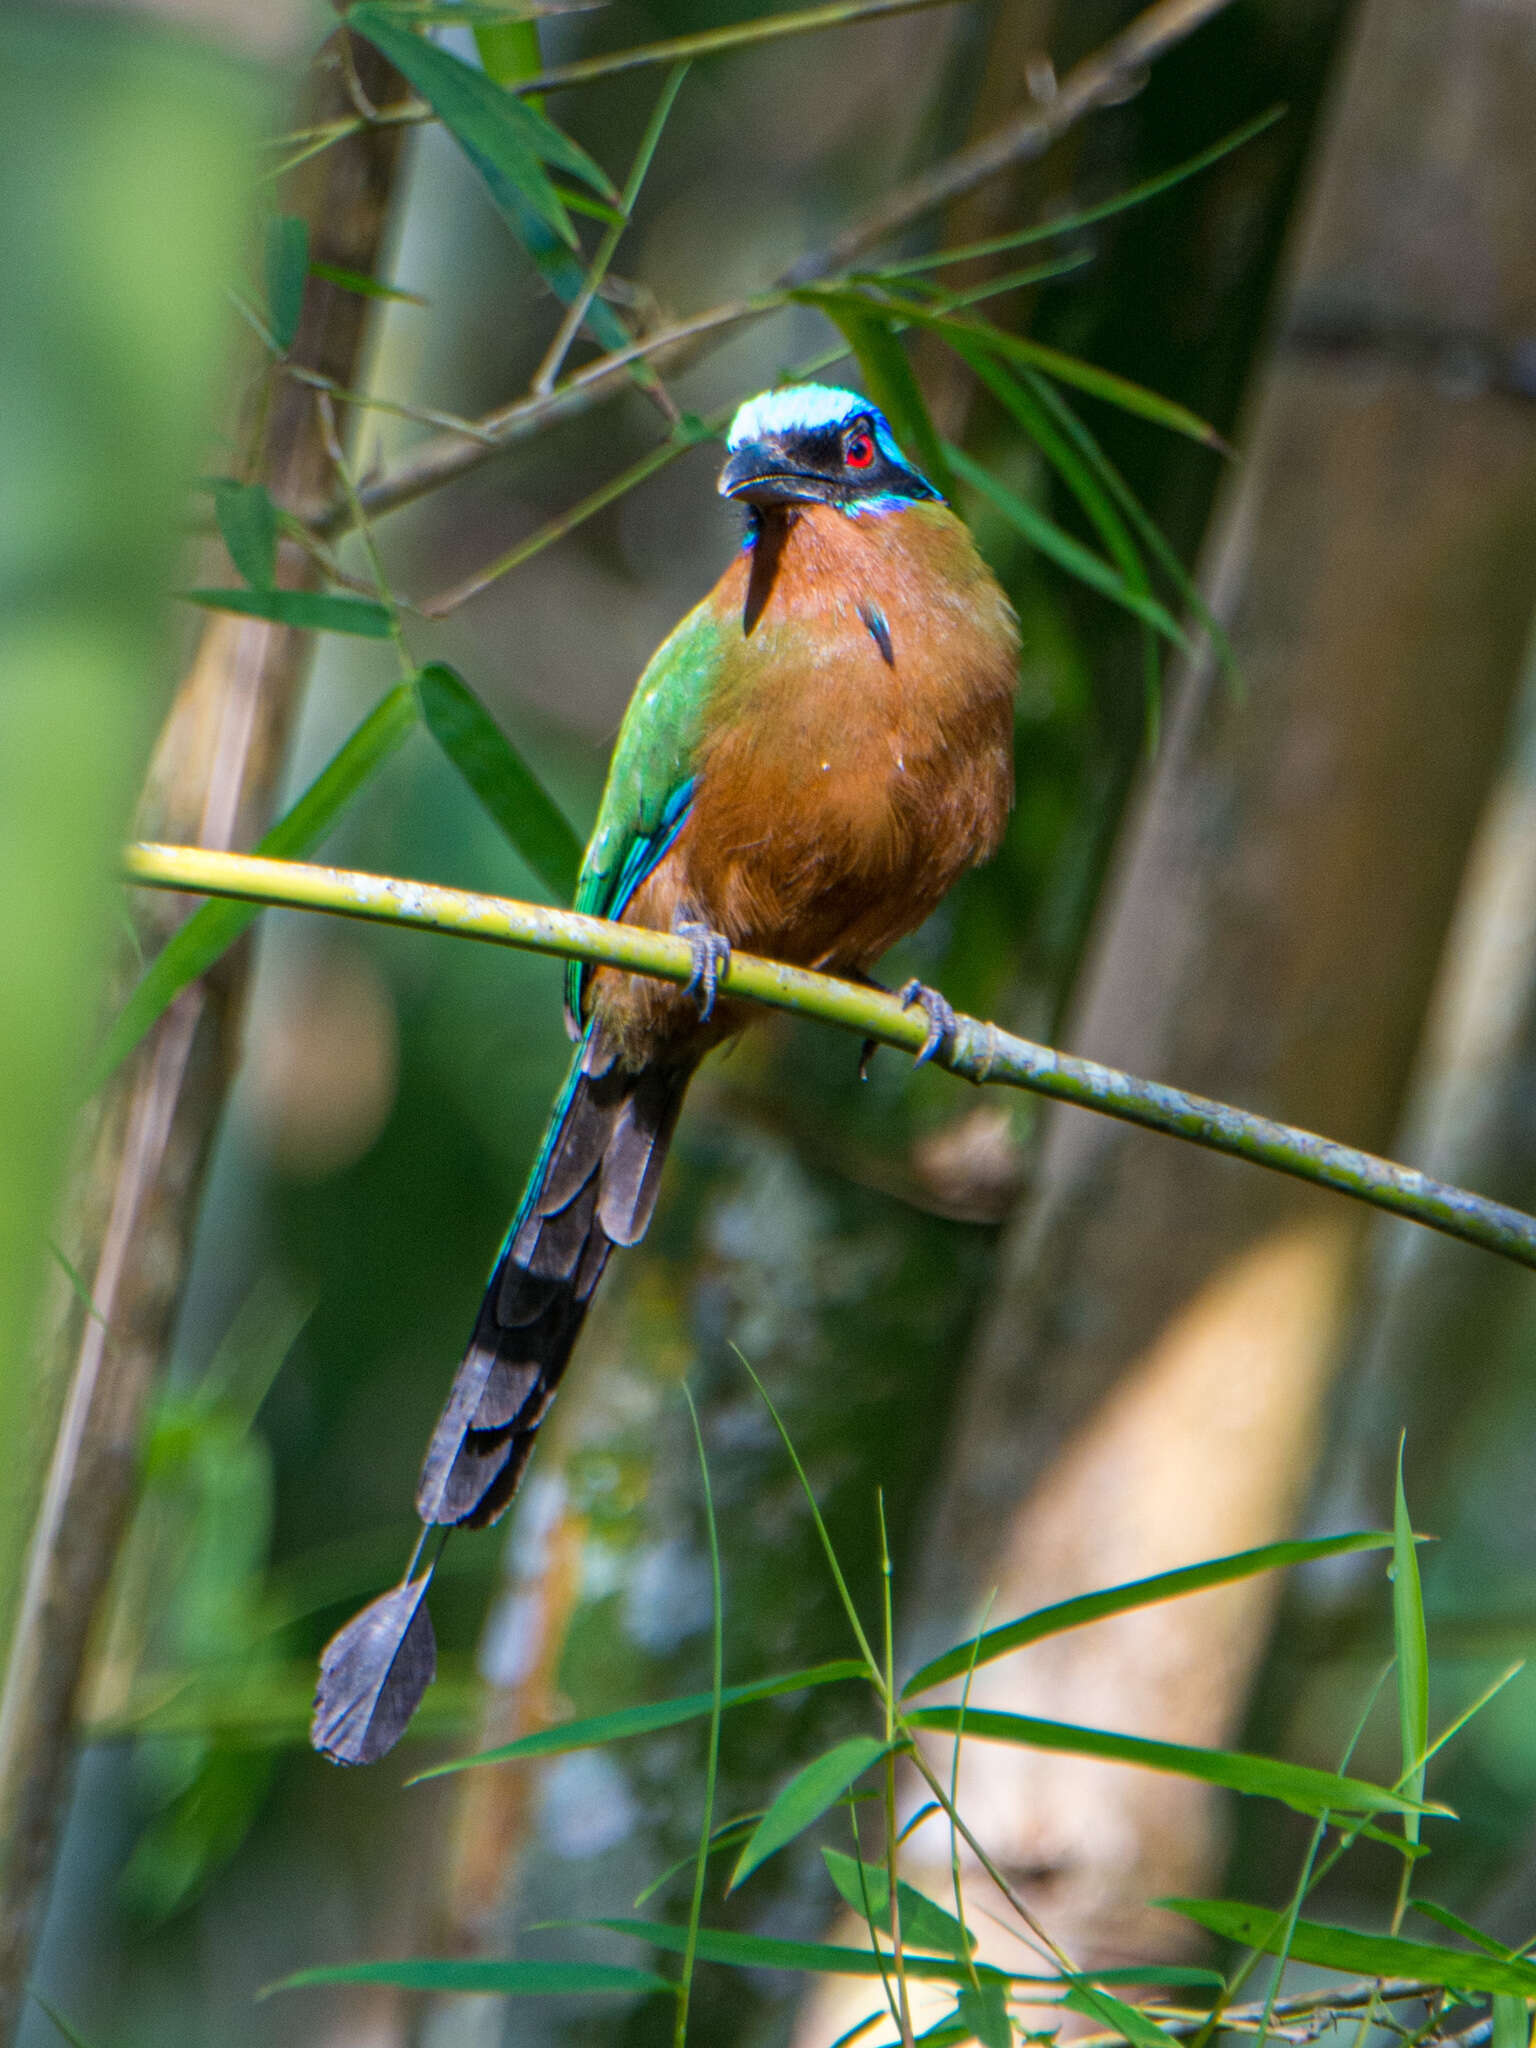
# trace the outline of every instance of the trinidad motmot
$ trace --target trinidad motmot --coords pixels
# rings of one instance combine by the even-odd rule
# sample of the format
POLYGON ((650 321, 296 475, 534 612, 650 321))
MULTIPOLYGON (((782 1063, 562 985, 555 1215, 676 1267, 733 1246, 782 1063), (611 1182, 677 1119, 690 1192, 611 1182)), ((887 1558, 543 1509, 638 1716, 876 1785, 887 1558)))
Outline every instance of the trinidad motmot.
MULTIPOLYGON (((565 1010, 577 1050, 423 1464, 416 1505, 424 1524, 485 1526, 504 1511, 520 1479, 611 1250, 643 1237, 686 1086, 704 1054, 747 1022, 748 1007, 715 995, 731 946, 796 965, 861 978, 895 942, 921 925, 960 874, 996 851, 1011 803, 1017 620, 963 524, 899 448, 885 417, 850 391, 800 384, 761 395, 736 412, 718 490, 747 509, 745 542, 713 590, 675 629, 644 670, 623 721, 574 900, 578 910, 685 936, 694 950, 694 975, 686 988, 605 966, 568 969, 565 1010)), ((382 1752, 399 1728, 349 1741, 345 1728, 381 1643, 360 1637, 369 1609, 327 1650, 315 1736, 321 1747, 354 1761, 382 1752)), ((923 1058, 938 1049, 954 1020, 939 995, 911 984, 930 1021, 923 1058)), ((404 1590, 376 1605, 404 1629, 404 1590)))

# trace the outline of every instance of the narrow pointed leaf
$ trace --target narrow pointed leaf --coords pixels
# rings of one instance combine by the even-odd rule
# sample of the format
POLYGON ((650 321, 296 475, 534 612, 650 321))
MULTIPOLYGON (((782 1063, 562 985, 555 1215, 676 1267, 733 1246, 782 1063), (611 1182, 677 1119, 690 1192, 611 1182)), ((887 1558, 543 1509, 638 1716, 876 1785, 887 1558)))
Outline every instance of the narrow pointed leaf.
POLYGON ((1513 1953, 1505 1944, 1498 1942, 1449 1909, 1428 1900, 1413 1900, 1410 1911, 1435 1921, 1485 1953, 1507 1958, 1513 1953))
MULTIPOLYGON (((702 1928, 697 1935, 697 1960, 746 1967, 875 1978, 890 1969, 890 1959, 869 1949, 702 1928)), ((685 1951, 688 1928, 627 1918, 607 1918, 584 1923, 641 1939, 662 1950, 680 1954, 685 1951)), ((968 1981, 973 1964, 958 1958, 916 1956, 904 1959, 904 1966, 912 1977, 951 1982, 968 1981)), ((983 1976, 991 1974, 1011 1982, 1014 1974, 976 1965, 983 1976)))
POLYGON ((424 307, 429 303, 422 295, 385 283, 366 274, 342 266, 311 260, 309 267, 310 274, 326 281, 343 290, 369 298, 402 302, 424 307))
MULTIPOLYGON (((547 1756, 603 1745, 612 1741, 645 1735, 711 1715, 714 1694, 700 1693, 567 1722, 488 1751, 439 1765, 421 1774, 416 1782, 490 1764, 547 1756)), ((721 1704, 725 1708, 866 1675, 862 1664, 853 1660, 841 1660, 794 1672, 722 1689, 721 1704)))
POLYGON ((1065 1993, 1062 2002, 1072 2010, 1097 2021, 1101 2026, 1119 2032, 1137 2048, 1171 2048, 1174 2037, 1135 2006, 1121 2000, 1108 1991, 1086 1983, 1076 1984, 1065 1993))
POLYGON ((425 1597, 432 1577, 429 1572, 370 1603, 328 1642, 322 1654, 311 1729, 312 1746, 335 1762, 354 1765, 375 1762, 389 1751, 405 1730, 436 1670, 435 1639, 425 1597))
POLYGON ((854 1736, 842 1742, 804 1767, 772 1802, 738 1861, 729 1889, 735 1889, 760 1864, 792 1840, 837 1802, 866 1770, 887 1753, 887 1744, 872 1736, 854 1736))
MULTIPOLYGON (((698 1934, 698 1959, 729 1964, 876 1978, 890 1967, 890 1959, 871 1950, 703 1928, 698 1934)), ((916 1956, 903 1959, 910 1975, 938 1981, 970 1982, 973 1967, 984 1982, 988 1979, 1060 1989, 1089 1980, 970 1962, 963 1958, 916 1956)), ((1193 1966, 1149 1965, 1106 1970, 1093 1976, 1092 1982, 1189 1984, 1218 1989, 1224 1981, 1217 1971, 1193 1966)), ((688 1935, 687 1927, 619 1916, 580 1923, 639 1939, 665 1952, 684 1953, 688 1935)))
POLYGON ((967 1739, 1000 1741, 1033 1748, 1095 1757, 1194 1778, 1245 1794, 1275 1798, 1304 1812, 1447 1812, 1443 1807, 1426 1807, 1394 1791, 1315 1768, 1243 1753, 1205 1749, 989 1710, 942 1707, 909 1712, 904 1718, 911 1728, 953 1732, 962 1729, 967 1739))
MULTIPOLYGON (((302 858, 314 850, 355 795, 370 781, 418 721, 418 706, 413 688, 403 683, 390 692, 358 726, 317 778, 259 841, 255 852, 273 858, 302 858)), ((206 901, 170 938, 145 971, 113 1023, 87 1077, 86 1093, 95 1091, 182 990, 214 964, 260 914, 261 905, 225 899, 206 901)))
POLYGON ((649 1971, 592 1962, 442 1959, 405 1959, 395 1962, 375 1962, 305 1969, 264 1988, 261 1997, 280 1991, 324 1985, 379 1984, 429 1992, 507 1996, 672 1992, 671 1983, 649 1971))
POLYGON ((51 2004, 34 1989, 30 1989, 30 1996, 43 2012, 60 2035, 74 2048, 92 2048, 92 2044, 51 2004))
POLYGON ((1288 110, 1276 105, 1215 144, 1175 166, 1092 206, 997 237, 883 265, 865 274, 877 283, 1001 253, 1041 241, 1063 238, 1101 220, 1131 210, 1192 177, 1256 137, 1280 120, 1288 110))
MULTIPOLYGON (((1400 1439, 1395 1482, 1393 1548, 1393 1622, 1400 1728, 1403 1789, 1411 1796, 1422 1800, 1425 1777, 1425 1759, 1429 1745, 1428 1722, 1429 1712, 1427 1639, 1415 1538, 1406 1503, 1403 1478, 1404 1439, 1400 1439)), ((1419 1816, 1410 1813, 1404 1820, 1404 1837, 1412 1843, 1419 1840, 1419 1816)))
MULTIPOLYGON (((1297 1960, 1354 1976, 1416 1978, 1457 1991, 1536 1996, 1536 1964, 1475 1954, 1383 1934, 1368 1934, 1299 1919, 1292 1933, 1289 1952, 1297 1960)), ((1276 1953, 1284 1939, 1287 1914, 1239 1902, 1168 1898, 1157 1902, 1221 1937, 1267 1953, 1276 1953)))
POLYGON ((1166 608, 1147 592, 1128 581, 1124 573, 1088 549, 1016 493, 1007 488, 959 448, 950 445, 948 452, 954 472, 986 498, 1032 546, 1080 581, 1129 610, 1175 644, 1187 645, 1186 635, 1166 608))
POLYGON ((1525 1999, 1508 1993, 1494 1994, 1492 2001, 1492 2048, 1530 2048, 1532 2025, 1530 2012, 1525 1999))
POLYGON ((1006 1984, 994 1978, 985 1978, 977 1985, 966 1985, 960 1990, 955 2016, 965 2030, 962 2039, 973 2039, 983 2048, 1013 2048, 1014 2037, 1007 2006, 1006 1984))
POLYGON ((1392 1535, 1377 1530, 1267 1545, 1181 1568, 1049 1606, 963 1642, 920 1668, 901 1689, 904 1699, 1029 1644, 1103 1618, 1316 1559, 1391 1547, 1392 1535))
POLYGON ((935 429, 905 351, 887 319, 841 301, 827 309, 853 351, 871 398, 886 416, 902 448, 946 498, 953 499, 954 487, 945 448, 935 429))
POLYGON ((424 719, 430 733, 463 776, 508 840, 562 903, 574 895, 581 858, 581 843, 569 822, 462 678, 446 664, 429 664, 416 680, 424 719))
POLYGON ((1187 408, 1125 378, 1042 343, 1010 333, 983 320, 932 310, 920 301, 887 293, 877 299, 865 292, 838 286, 806 286, 788 294, 803 303, 818 304, 831 316, 835 308, 850 307, 855 314, 885 313, 906 323, 936 332, 958 349, 969 342, 1004 360, 1027 366, 1208 447, 1225 451, 1226 444, 1214 428, 1187 408))
MULTIPOLYGON (((976 1937, 963 1927, 960 1921, 905 1881, 898 1879, 898 1906, 904 1948, 931 1949, 958 1957, 976 1949, 976 1937)), ((838 1894, 854 1912, 872 1917, 883 1926, 889 1922, 889 1878, 884 1867, 863 1862, 851 1856, 824 1846, 821 1853, 838 1894)))
POLYGON ((254 617, 306 631, 328 631, 375 639, 387 639, 392 629, 389 611, 376 601, 340 594, 283 589, 193 589, 177 593, 185 600, 207 608, 254 617))
POLYGON ((570 172, 610 201, 616 196, 610 181, 584 151, 540 113, 479 70, 419 36, 377 0, 362 0, 348 9, 347 22, 383 52, 434 109, 484 179, 498 207, 516 229, 525 208, 574 250, 576 233, 544 165, 570 172))
POLYGON ((304 290, 308 269, 309 239, 307 222, 299 215, 276 215, 268 222, 265 250, 265 278, 268 302, 268 328, 281 349, 287 351, 296 337, 302 312, 304 290))
POLYGON ((243 484, 233 478, 215 478, 212 485, 216 517, 224 543, 236 568, 249 584, 259 589, 270 588, 274 580, 277 536, 277 512, 264 484, 243 484))

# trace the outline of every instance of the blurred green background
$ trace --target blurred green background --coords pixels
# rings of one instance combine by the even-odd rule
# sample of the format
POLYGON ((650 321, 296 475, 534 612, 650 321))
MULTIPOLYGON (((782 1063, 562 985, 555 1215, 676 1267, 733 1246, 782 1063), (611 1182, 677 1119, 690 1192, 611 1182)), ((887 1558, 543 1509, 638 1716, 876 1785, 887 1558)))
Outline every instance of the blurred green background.
MULTIPOLYGON (((95 2046, 665 2041, 670 2008, 403 2001, 388 1993, 254 1994, 302 1964, 518 1940, 522 1953, 633 1953, 571 1934, 513 1935, 533 1922, 617 1912, 693 1843, 703 1772, 694 1731, 567 1759, 513 1786, 402 1786, 408 1773, 505 1725, 515 1677, 538 1712, 589 1711, 708 1684, 709 1587, 684 1377, 701 1403, 725 1551, 728 1680, 844 1654, 843 1626, 797 1487, 734 1351, 740 1347, 779 1401, 861 1599, 875 1598, 877 1485, 896 1537, 898 1587, 914 1582, 971 1336, 996 1288, 1001 1230, 1029 1184, 1035 1119, 884 1054, 859 1087, 852 1043, 775 1018, 705 1072, 690 1098, 652 1237, 612 1275, 508 1530, 454 1540, 433 1596, 442 1671, 408 1745, 372 1772, 337 1773, 305 1747, 314 1655, 330 1632, 401 1569, 417 1460, 565 1061, 556 964, 274 912, 261 920, 239 1070, 216 1139, 170 1353, 143 1432, 137 1504, 89 1660, 80 1755, 34 1982, 95 2046)), ((18 1360, 78 1062, 97 1034, 111 864, 170 673, 158 591, 173 582, 173 490, 228 461, 195 396, 221 354, 231 390, 250 372, 224 286, 257 299, 267 185, 251 179, 257 118, 297 119, 299 60, 200 58, 179 38, 168 84, 156 25, 124 18, 83 57, 60 9, 5 28, 0 111, 23 173, 6 185, 0 575, 21 597, 0 607, 0 844, 28 886, 1 914, 0 1328, 18 1360), (95 605, 50 617, 52 578, 95 587, 95 605), (102 139, 117 108, 132 145, 102 139)), ((1236 440, 1272 343, 1282 257, 1353 18, 1337 0, 1237 0, 1044 156, 916 229, 910 248, 965 241, 1121 193, 1282 104, 1285 118, 1198 178, 1078 236, 1083 269, 994 302, 993 318, 1180 400, 1236 440)), ((771 280, 907 176, 1009 112, 1044 48, 1061 75, 1131 17, 1123 5, 975 0, 708 58, 689 72, 617 261, 625 313, 690 312, 771 280)), ((1403 1370, 1413 1258, 1383 1232, 1363 1278, 1315 1514, 1331 1527, 1380 1519, 1389 1448, 1406 1425, 1415 1517, 1442 1540, 1426 1566, 1439 1710, 1455 1711, 1536 1632, 1532 1301, 1523 1275, 1449 1283, 1437 1355, 1403 1370)), ((999 860, 967 881, 890 969, 942 985, 957 1006, 1046 1037, 1059 1026, 1148 739, 1144 648, 1127 615, 1049 566, 982 504, 976 529, 1022 620, 1018 805, 999 860)), ((628 688, 654 646, 728 559, 737 522, 713 491, 719 448, 700 445, 438 624, 406 615, 412 660, 452 661, 583 831, 628 688)), ((525 388, 552 331, 550 295, 452 139, 429 126, 407 141, 378 276, 416 298, 376 304, 364 370, 369 390, 472 418, 525 388)), ((392 586, 423 599, 536 531, 657 444, 657 413, 638 389, 545 433, 379 525, 392 586)), ((1465 1820, 1436 1852, 1438 1895, 1463 1910, 1535 1915, 1536 1720, 1522 1679, 1457 1744, 1435 1789, 1465 1820)), ((1390 1640, 1385 1587, 1340 1573, 1292 1589, 1247 1741, 1332 1765, 1390 1640)), ((334 862, 535 898, 544 891, 422 732, 414 733, 325 845, 334 862)), ((1184 563, 1195 564, 1226 469, 1213 453, 1088 400, 1083 412, 1184 563)), ((926 339, 911 354, 941 430, 1085 541, 1093 534, 1013 423, 926 339)), ((684 411, 707 416, 836 342, 825 316, 801 306, 751 324, 667 381, 684 411)), ((297 794, 396 675, 388 645, 323 637, 281 778, 297 794)), ((862 1722, 826 1693, 762 1706, 726 1727, 721 1813, 755 1808, 810 1747, 862 1722)), ((1506 974, 1504 1067, 1464 1083, 1463 1124, 1503 1101, 1497 1193, 1530 1199, 1526 985, 1506 974)), ((719 25, 727 6, 618 3, 540 24, 544 63, 719 25)), ((550 98, 548 111, 621 180, 662 76, 652 70, 550 98)), ((698 2041, 787 2041, 799 1987, 707 1972, 696 1996, 698 2041)), ((728 1910, 763 1932, 819 1934, 835 1903, 817 1864, 786 1857, 728 1910)), ((1245 1809, 1232 1884, 1243 1897, 1276 1894, 1302 1843, 1295 1817, 1245 1809)), ((388 470, 431 430, 359 408, 348 446, 360 477, 388 470)), ((1530 713, 1515 720, 1500 788, 1529 786, 1530 713)), ((4 1376, 6 1441, 27 1442, 21 1365, 4 1376)), ((1354 1766, 1391 1777, 1390 1704, 1354 1766)), ((184 544, 202 583, 231 577, 205 534, 184 544)), ((1366 1857, 1347 1904, 1396 1883, 1366 1857)), ((1424 1088, 1466 1052, 1428 1040, 1424 1088)), ((44 2048, 54 2024, 32 2004, 18 2038, 44 2048)))

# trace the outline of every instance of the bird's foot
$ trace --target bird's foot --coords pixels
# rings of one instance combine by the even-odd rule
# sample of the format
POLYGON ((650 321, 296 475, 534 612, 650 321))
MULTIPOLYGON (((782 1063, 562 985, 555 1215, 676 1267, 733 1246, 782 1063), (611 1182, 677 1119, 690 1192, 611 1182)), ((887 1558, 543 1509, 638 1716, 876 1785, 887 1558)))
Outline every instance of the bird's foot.
POLYGON ((957 1017, 951 1005, 941 992, 913 979, 906 983, 899 992, 903 1008, 920 1006, 927 1020, 927 1035, 914 1063, 920 1066, 930 1061, 953 1040, 957 1030, 957 1017))
POLYGON ((701 1022, 708 1021, 714 1009, 719 982, 730 963, 731 945, 723 935, 701 921, 683 919, 674 924, 674 933, 688 941, 692 957, 692 970, 682 993, 696 997, 701 1022))

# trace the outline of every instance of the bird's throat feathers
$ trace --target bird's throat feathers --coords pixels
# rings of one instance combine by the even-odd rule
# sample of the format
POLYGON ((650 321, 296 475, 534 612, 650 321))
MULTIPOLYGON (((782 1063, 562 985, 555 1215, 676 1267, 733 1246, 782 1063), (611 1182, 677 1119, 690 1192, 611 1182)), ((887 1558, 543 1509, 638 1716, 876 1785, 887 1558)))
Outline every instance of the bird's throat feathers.
POLYGON ((900 616, 909 653, 929 644, 930 629, 947 639, 950 628, 968 627, 1003 644, 1011 655, 1016 638, 1013 617, 961 520, 942 503, 895 499, 865 502, 857 512, 811 503, 753 509, 745 548, 716 587, 711 603, 717 614, 734 614, 743 638, 777 629, 810 626, 822 631, 861 617, 887 665, 893 665, 893 621, 900 616))

